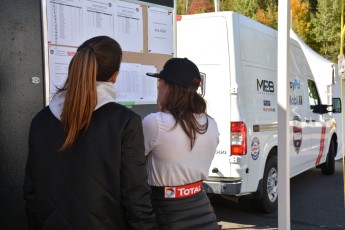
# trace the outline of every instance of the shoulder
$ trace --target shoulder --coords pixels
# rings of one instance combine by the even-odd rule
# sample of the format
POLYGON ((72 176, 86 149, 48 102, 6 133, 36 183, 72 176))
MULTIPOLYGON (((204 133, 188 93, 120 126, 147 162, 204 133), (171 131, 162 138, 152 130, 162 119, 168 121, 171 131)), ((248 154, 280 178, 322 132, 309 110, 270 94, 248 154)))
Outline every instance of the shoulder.
POLYGON ((170 113, 160 112, 154 112, 156 113, 151 113, 144 117, 143 122, 146 123, 150 123, 154 122, 156 123, 158 122, 169 123, 169 121, 174 120, 172 115, 170 113))
POLYGON ((46 107, 41 110, 32 118, 30 126, 30 135, 36 135, 43 134, 47 132, 47 130, 53 130, 51 129, 57 130, 61 130, 59 129, 60 125, 60 121, 55 117, 47 105, 46 107))
POLYGON ((33 125, 35 123, 44 122, 46 120, 52 118, 50 117, 54 117, 55 118, 51 112, 49 108, 49 106, 44 107, 42 110, 41 110, 33 117, 32 121, 33 125))
POLYGON ((102 106, 96 110, 96 113, 105 114, 110 117, 117 118, 122 117, 120 118, 133 119, 137 118, 136 119, 140 118, 141 119, 139 115, 137 113, 130 109, 124 106, 114 102, 110 102, 112 103, 108 103, 102 106))
POLYGON ((215 120, 215 119, 204 113, 200 114, 197 114, 195 115, 199 122, 203 124, 206 122, 208 122, 209 125, 217 125, 216 121, 215 120))
POLYGON ((212 129, 213 131, 219 135, 218 125, 215 119, 209 116, 207 116, 208 122, 208 129, 212 129))
POLYGON ((215 125, 217 125, 217 123, 214 118, 213 118, 209 116, 207 116, 207 118, 210 124, 211 123, 215 125))
POLYGON ((151 113, 144 117, 143 122, 143 127, 145 130, 149 130, 156 129, 164 124, 170 123, 166 121, 168 120, 170 114, 169 114, 162 112, 154 112, 156 113, 151 113))
POLYGON ((51 114, 52 114, 50 110, 49 106, 47 106, 45 107, 38 112, 35 116, 34 119, 36 119, 47 116, 51 114))
POLYGON ((143 118, 143 121, 142 121, 144 128, 147 127, 151 127, 149 126, 156 125, 157 123, 157 113, 151 113, 149 114, 143 118))
POLYGON ((198 115, 197 116, 198 120, 201 124, 205 124, 207 121, 208 125, 208 130, 212 130, 218 132, 218 127, 217 123, 214 118, 213 118, 206 114, 200 114, 198 115))

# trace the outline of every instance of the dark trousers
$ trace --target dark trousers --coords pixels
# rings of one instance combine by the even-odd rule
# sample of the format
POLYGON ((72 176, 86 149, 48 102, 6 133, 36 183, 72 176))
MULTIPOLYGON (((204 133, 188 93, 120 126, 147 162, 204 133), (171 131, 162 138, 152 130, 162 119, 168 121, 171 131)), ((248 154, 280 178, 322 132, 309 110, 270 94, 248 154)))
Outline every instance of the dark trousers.
POLYGON ((192 196, 185 198, 172 199, 170 198, 164 198, 160 191, 159 195, 157 191, 153 190, 152 193, 152 202, 159 230, 216 230, 220 229, 217 223, 217 220, 213 208, 210 203, 209 199, 204 191, 202 191, 192 196))

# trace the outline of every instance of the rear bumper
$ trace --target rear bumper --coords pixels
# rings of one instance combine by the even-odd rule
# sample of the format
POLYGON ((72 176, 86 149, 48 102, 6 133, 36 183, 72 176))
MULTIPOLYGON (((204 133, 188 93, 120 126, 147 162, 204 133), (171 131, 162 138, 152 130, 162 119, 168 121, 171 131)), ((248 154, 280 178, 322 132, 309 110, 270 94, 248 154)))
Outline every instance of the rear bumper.
POLYGON ((203 182, 203 190, 207 193, 217 194, 230 195, 235 195, 240 193, 241 191, 241 187, 242 183, 241 180, 234 180, 228 181, 224 180, 218 181, 212 180, 208 180, 203 182))

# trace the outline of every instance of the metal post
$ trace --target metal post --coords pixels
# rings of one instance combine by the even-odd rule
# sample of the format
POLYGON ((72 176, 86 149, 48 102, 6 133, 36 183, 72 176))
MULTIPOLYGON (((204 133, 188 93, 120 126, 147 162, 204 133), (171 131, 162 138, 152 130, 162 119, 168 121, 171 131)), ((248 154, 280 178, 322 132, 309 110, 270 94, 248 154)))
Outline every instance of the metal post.
POLYGON ((340 54, 343 54, 344 37, 344 24, 343 26, 344 20, 344 0, 341 0, 341 31, 340 38, 341 36, 340 47, 340 54))
POLYGON ((214 0, 214 4, 215 12, 219 12, 220 10, 220 4, 219 0, 214 0))
POLYGON ((188 14, 188 11, 187 13, 188 9, 189 0, 186 0, 185 9, 185 14, 188 14))
POLYGON ((44 92, 45 106, 49 105, 50 99, 50 80, 49 65, 49 61, 48 63, 49 58, 48 49, 49 49, 48 44, 48 30, 47 11, 47 1, 45 0, 41 0, 41 4, 42 24, 42 36, 43 44, 44 68, 44 92))
POLYGON ((176 23, 177 17, 177 0, 173 0, 174 7, 173 10, 173 48, 174 52, 173 57, 177 57, 177 27, 176 23))
POLYGON ((345 165, 344 148, 344 103, 344 91, 343 84, 344 80, 345 79, 341 78, 340 83, 341 107, 342 107, 341 112, 341 127, 342 137, 341 144, 341 148, 342 154, 341 152, 343 167, 343 181, 344 191, 343 189, 344 195, 344 209, 345 207, 345 165))
POLYGON ((278 81, 278 157, 278 229, 290 230, 290 161, 289 130, 289 114, 290 109, 289 102, 289 87, 290 49, 290 1, 279 0, 278 7, 278 81))
MULTIPOLYGON (((341 142, 342 148, 342 157, 343 177, 343 181, 344 191, 343 189, 344 195, 344 208, 345 206, 345 170, 344 143, 344 103, 343 96, 344 98, 343 88, 344 76, 341 74, 339 74, 340 83, 341 97, 342 117, 342 138, 341 142)), ((344 26, 344 0, 341 0, 341 22, 340 47, 340 54, 338 58, 343 56, 344 35, 345 31, 344 26)), ((338 62, 339 69, 344 66, 339 66, 339 64, 338 62)))

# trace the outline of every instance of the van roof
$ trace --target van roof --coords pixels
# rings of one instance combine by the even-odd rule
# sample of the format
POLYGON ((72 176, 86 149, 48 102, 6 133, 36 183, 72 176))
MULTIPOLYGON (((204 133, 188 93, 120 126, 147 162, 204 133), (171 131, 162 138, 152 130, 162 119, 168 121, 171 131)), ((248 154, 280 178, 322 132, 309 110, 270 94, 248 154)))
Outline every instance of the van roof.
POLYGON ((336 68, 336 64, 330 61, 322 56, 312 49, 291 29, 290 32, 290 37, 299 43, 305 55, 316 83, 326 85, 332 85, 334 81, 334 69, 336 68))

